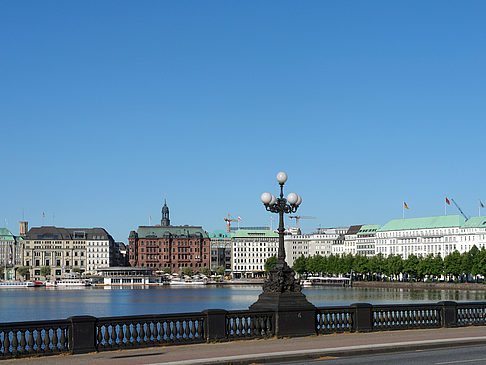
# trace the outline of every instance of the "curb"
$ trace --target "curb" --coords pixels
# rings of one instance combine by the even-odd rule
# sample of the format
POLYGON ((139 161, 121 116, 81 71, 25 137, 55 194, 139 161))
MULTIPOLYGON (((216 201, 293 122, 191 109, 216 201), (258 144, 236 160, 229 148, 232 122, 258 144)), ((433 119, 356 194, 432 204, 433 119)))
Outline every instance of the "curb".
POLYGON ((401 352, 441 348, 447 345, 450 347, 458 347, 480 345, 486 344, 486 337, 466 337, 464 338, 458 338, 434 340, 399 342, 395 343, 349 346, 334 348, 322 349, 300 350, 242 355, 200 359, 195 359, 178 361, 159 363, 152 363, 146 365, 188 365, 199 364, 203 365, 216 364, 248 365, 256 362, 261 363, 280 363, 285 361, 316 360, 322 357, 329 356, 334 356, 343 357, 374 354, 381 354, 393 352, 401 352))

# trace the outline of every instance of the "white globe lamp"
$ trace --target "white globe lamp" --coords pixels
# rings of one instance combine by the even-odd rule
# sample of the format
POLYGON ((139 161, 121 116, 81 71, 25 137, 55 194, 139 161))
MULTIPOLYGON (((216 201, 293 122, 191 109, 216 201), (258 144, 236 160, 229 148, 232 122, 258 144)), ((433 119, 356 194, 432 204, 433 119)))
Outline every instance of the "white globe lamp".
POLYGON ((282 185, 287 181, 288 177, 286 173, 284 172, 279 172, 277 175, 277 181, 282 185))
POLYGON ((267 192, 264 192, 261 196, 261 200, 263 203, 263 204, 267 205, 271 202, 273 195, 267 192))
POLYGON ((289 193, 287 197, 287 199, 288 203, 292 205, 296 205, 296 204, 298 200, 298 195, 295 193, 289 193))

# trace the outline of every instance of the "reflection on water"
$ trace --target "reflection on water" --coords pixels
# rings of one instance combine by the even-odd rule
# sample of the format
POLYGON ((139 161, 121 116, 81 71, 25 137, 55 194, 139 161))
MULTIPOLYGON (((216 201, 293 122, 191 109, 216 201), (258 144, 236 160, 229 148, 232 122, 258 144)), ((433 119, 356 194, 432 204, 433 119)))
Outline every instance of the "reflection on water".
MULTIPOLYGON (((193 312, 209 309, 222 308, 227 310, 238 309, 246 309, 256 300, 261 291, 261 286, 223 286, 217 287, 182 288, 159 287, 139 288, 115 287, 111 289, 91 288, 72 290, 38 288, 34 289, 1 289, 0 294, 0 322, 66 318, 74 315, 113 316, 147 314, 193 312)), ((431 290, 380 289, 372 288, 305 288, 304 292, 310 302, 317 306, 347 305, 358 302, 366 302, 375 304, 394 303, 437 302, 443 300, 466 301, 485 301, 486 291, 431 290)))

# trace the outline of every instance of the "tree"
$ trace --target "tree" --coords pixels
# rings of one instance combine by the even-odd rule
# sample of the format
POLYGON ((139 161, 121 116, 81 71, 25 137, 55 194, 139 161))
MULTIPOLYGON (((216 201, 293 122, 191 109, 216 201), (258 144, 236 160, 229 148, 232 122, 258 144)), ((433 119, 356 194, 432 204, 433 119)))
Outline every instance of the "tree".
POLYGON ((307 258, 303 255, 302 255, 296 259, 292 267, 294 271, 301 275, 306 272, 306 264, 307 258))
POLYGON ((413 278, 417 278, 419 273, 418 269, 419 261, 418 257, 413 254, 410 254, 404 263, 404 272, 406 273, 413 278))
POLYGON ((24 280, 29 273, 29 268, 25 266, 22 266, 17 269, 17 274, 21 276, 24 280))
POLYGON ((482 247, 479 254, 479 265, 478 263, 479 269, 479 274, 485 277, 486 277, 486 251, 485 247, 482 247))
POLYGON ((473 246, 469 251, 464 253, 461 255, 462 261, 462 270, 466 275, 470 274, 475 277, 479 274, 480 256, 480 252, 476 245, 473 246))
POLYGON ((354 272, 361 275, 362 277, 368 273, 369 269, 369 261, 367 257, 363 255, 358 254, 357 256, 356 254, 353 264, 353 268, 354 272))
POLYGON ((222 275, 220 276, 224 275, 225 271, 225 268, 222 266, 217 266, 213 268, 213 272, 217 275, 222 275))
POLYGON ((211 274, 211 270, 207 267, 203 267, 199 269, 199 273, 204 275, 209 276, 211 274))
POLYGON ((312 273, 317 274, 321 272, 320 270, 322 265, 320 264, 322 259, 322 256, 318 255, 314 255, 314 256, 307 258, 306 263, 306 271, 312 273))
POLYGON ((171 270, 170 267, 164 267, 160 269, 162 270, 161 271, 165 274, 170 274, 171 270))
MULTIPOLYGON (((3 277, 5 270, 6 269, 2 266, 1 268, 0 266, 0 277, 3 277)), ((7 277, 3 278, 6 279, 6 278, 7 277)))
POLYGON ((40 275, 45 277, 46 278, 51 275, 51 268, 48 266, 43 266, 40 270, 40 275))
POLYGON ((389 273, 394 276, 395 279, 401 274, 403 273, 404 262, 401 255, 389 255, 387 259, 388 263, 387 264, 389 273))
POLYGON ((456 278, 460 275, 462 274, 461 261, 461 255, 456 249, 455 251, 447 255, 444 260, 444 273, 445 275, 450 277, 451 276, 456 278))
POLYGON ((267 273, 272 269, 274 268, 277 262, 277 257, 275 256, 271 256, 265 261, 264 268, 266 273, 267 273))
POLYGON ((183 267, 182 270, 183 275, 191 277, 194 275, 194 272, 192 267, 183 267))

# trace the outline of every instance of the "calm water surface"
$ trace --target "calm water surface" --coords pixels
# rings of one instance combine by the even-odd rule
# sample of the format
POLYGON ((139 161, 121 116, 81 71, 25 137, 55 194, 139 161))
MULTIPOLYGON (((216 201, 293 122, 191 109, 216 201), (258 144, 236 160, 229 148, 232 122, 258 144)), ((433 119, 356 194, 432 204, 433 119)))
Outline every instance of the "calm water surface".
MULTIPOLYGON (((108 289, 102 288, 70 289, 48 288, 22 289, 0 289, 0 322, 22 321, 66 318, 73 315, 113 316, 147 314, 193 312, 211 308, 236 309, 246 309, 256 300, 261 291, 261 286, 223 286, 225 287, 181 288, 158 287, 143 289, 108 289)), ((317 306, 344 305, 359 302, 367 302, 372 304, 434 302, 444 300, 467 301, 486 301, 486 291, 463 291, 445 290, 435 291, 392 289, 336 288, 311 288, 303 290, 310 302, 317 306)))

